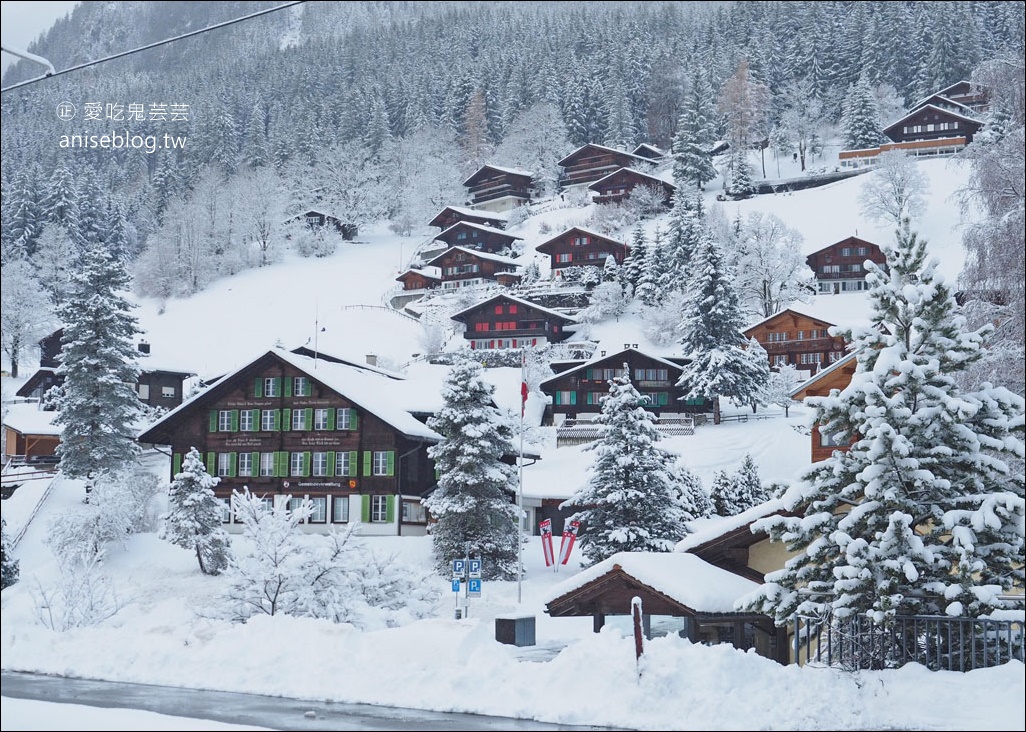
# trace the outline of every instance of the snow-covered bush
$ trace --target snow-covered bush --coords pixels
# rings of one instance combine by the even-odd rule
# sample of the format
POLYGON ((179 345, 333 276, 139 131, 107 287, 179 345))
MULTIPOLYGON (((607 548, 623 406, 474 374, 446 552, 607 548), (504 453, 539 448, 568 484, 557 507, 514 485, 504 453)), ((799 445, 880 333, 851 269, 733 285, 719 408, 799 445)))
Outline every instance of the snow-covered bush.
POLYGON ((94 626, 113 616, 125 605, 119 597, 109 577, 100 572, 97 557, 81 557, 61 565, 58 583, 53 587, 45 587, 37 581, 37 588, 32 594, 37 617, 44 626, 53 631, 62 632, 77 628, 94 626))

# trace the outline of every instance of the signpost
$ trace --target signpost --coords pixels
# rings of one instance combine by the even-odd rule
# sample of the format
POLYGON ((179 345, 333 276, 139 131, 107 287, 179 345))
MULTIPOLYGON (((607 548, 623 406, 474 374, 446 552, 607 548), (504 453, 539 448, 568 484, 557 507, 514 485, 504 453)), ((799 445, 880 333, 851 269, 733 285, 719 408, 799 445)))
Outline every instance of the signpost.
POLYGON ((480 598, 482 590, 482 560, 477 558, 468 558, 452 560, 452 572, 451 587, 456 596, 455 619, 462 619, 467 617, 469 608, 469 598, 480 598), (459 593, 462 587, 464 591, 463 606, 461 607, 459 593))

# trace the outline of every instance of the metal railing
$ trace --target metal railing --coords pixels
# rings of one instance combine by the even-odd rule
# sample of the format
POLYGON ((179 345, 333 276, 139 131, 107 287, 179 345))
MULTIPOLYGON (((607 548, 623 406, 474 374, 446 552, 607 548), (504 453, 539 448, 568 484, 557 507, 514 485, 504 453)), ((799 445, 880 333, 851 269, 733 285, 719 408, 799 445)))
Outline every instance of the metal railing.
POLYGON ((880 624, 863 614, 844 619, 801 617, 794 621, 794 659, 798 664, 813 663, 853 670, 876 670, 898 668, 909 663, 919 663, 931 670, 965 671, 1001 665, 1011 660, 1024 661, 1024 621, 941 616, 895 616, 880 624))
MULTIPOLYGON (((604 425, 593 420, 565 419, 556 429, 557 447, 584 444, 600 439, 605 429, 604 425)), ((691 436, 695 434, 695 420, 693 416, 686 415, 681 417, 663 417, 653 422, 653 426, 664 436, 691 436)))

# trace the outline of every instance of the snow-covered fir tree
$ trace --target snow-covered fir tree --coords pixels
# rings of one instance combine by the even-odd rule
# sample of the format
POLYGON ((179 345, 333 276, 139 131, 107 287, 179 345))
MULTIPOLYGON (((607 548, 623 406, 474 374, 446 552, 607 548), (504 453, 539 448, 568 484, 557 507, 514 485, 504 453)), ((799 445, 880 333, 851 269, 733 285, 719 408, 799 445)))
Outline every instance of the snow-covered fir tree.
POLYGON ((746 198, 751 196, 755 191, 752 179, 752 172, 746 151, 737 151, 730 157, 728 193, 735 198, 746 198))
POLYGON ((428 420, 428 425, 442 436, 442 441, 428 448, 428 455, 434 462, 439 475, 437 488, 423 502, 435 521, 432 527, 432 549, 437 571, 445 575, 450 574, 452 560, 465 557, 467 552, 482 560, 482 579, 511 580, 519 576, 519 509, 515 504, 517 474, 515 465, 505 461, 517 454, 510 419, 494 405, 492 398, 495 387, 483 379, 481 365, 468 349, 459 353, 444 383, 442 394, 444 406, 428 420))
POLYGON ((877 104, 869 83, 864 74, 849 90, 843 105, 841 124, 847 149, 861 149, 874 148, 879 144, 882 135, 877 104))
POLYGON ((687 282, 691 259, 698 245, 698 241, 702 232, 705 214, 702 204, 701 195, 685 186, 678 186, 674 194, 667 236, 665 261, 661 285, 665 293, 669 290, 683 291, 687 282))
POLYGON ((559 507, 576 511, 570 519, 582 522, 581 550, 590 563, 597 563, 621 551, 644 551, 667 552, 688 532, 684 523, 694 516, 681 504, 674 466, 675 456, 656 445, 661 436, 654 424, 654 415, 643 406, 644 399, 631 382, 629 366, 624 363, 622 373, 610 381, 609 393, 602 399, 602 410, 597 419, 604 427, 601 438, 584 449, 595 452, 589 480, 559 507))
POLYGON ((193 446, 182 461, 182 471, 176 474, 169 488, 168 499, 169 509, 160 532, 160 538, 178 546, 195 551, 200 569, 204 574, 217 575, 227 568, 230 556, 230 541, 227 533, 222 527, 222 501, 216 497, 213 488, 221 481, 218 477, 212 476, 207 472, 199 451, 193 446))
POLYGON ((739 512, 763 503, 770 498, 769 492, 759 477, 758 468, 751 454, 746 453, 740 465, 732 476, 736 504, 739 512))
POLYGON ((681 323, 682 343, 691 360, 683 369, 676 385, 685 390, 684 399, 703 399, 713 404, 714 416, 718 418, 718 397, 729 397, 737 404, 753 404, 764 390, 769 374, 769 366, 765 355, 754 354, 743 348, 745 342, 740 330, 744 327, 737 295, 731 282, 732 274, 726 266, 718 246, 708 234, 703 233, 693 261, 681 323))
POLYGON ((102 240, 96 242, 82 254, 70 288, 68 299, 58 313, 63 324, 62 361, 56 372, 63 380, 62 393, 54 423, 62 427, 57 451, 61 458, 61 471, 69 477, 89 479, 100 471, 116 472, 134 459, 140 448, 134 438, 134 422, 140 411, 140 402, 134 389, 139 373, 134 337, 140 333, 131 310, 134 306, 124 297, 130 283, 123 262, 115 258, 102 240))
POLYGON ((715 96, 704 69, 696 67, 687 90, 676 132, 672 144, 674 184, 679 192, 689 185, 700 190, 704 189, 704 185, 717 177, 717 172, 712 163, 711 152, 716 139, 715 124, 715 96))
POLYGON ((745 601, 745 606, 774 616, 779 624, 798 615, 833 615, 838 619, 865 612, 878 622, 895 615, 980 616, 1009 605, 1005 592, 1022 585, 1024 536, 1023 399, 1004 388, 984 383, 978 391, 962 391, 954 377, 982 357, 982 343, 991 326, 969 332, 950 288, 936 270, 936 260, 927 260, 926 245, 905 223, 892 247, 885 247, 889 273, 872 263, 866 276, 874 309, 871 325, 844 333, 856 354, 857 369, 848 387, 806 402, 815 409, 818 428, 849 447, 810 467, 801 482, 783 495, 786 507, 801 515, 768 517, 756 525, 797 553, 781 570, 766 574, 765 584, 745 601))
POLYGON ((734 483, 729 473, 724 469, 719 469, 714 472, 709 494, 713 513, 719 516, 730 516, 740 512, 734 509, 734 483))
POLYGON ((18 559, 13 556, 13 548, 7 531, 6 520, 0 517, 0 589, 4 589, 16 583, 18 580, 20 572, 20 563, 18 559))
POLYGON ((675 467, 674 476, 678 498, 682 508, 688 517, 684 520, 689 522, 693 520, 710 516, 713 512, 713 505, 710 497, 697 474, 692 471, 682 464, 678 463, 675 467))

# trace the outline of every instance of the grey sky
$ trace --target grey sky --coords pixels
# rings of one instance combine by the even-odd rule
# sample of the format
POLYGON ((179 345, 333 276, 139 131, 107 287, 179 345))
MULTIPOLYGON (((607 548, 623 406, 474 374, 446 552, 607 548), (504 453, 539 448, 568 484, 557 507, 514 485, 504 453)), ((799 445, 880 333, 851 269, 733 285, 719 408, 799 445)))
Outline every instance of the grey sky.
MULTIPOLYGON (((75 1, 52 1, 36 0, 32 1, 2 0, 0 4, 0 40, 5 47, 9 45, 25 52, 29 44, 52 26, 55 21, 71 11, 79 3, 75 1)), ((9 65, 20 59, 7 53, 2 53, 2 71, 6 71, 9 65)), ((40 74, 43 69, 39 66, 40 74)))

